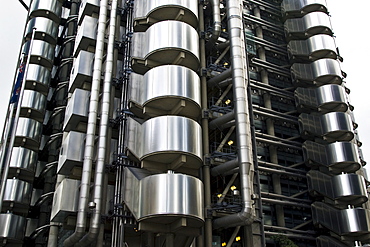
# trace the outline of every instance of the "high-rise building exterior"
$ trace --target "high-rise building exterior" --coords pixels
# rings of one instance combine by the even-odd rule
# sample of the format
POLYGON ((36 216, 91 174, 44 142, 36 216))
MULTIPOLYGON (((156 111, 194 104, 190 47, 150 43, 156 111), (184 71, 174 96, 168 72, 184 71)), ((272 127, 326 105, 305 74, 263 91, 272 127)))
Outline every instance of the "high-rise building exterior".
POLYGON ((170 247, 273 246, 328 247, 367 246, 370 242, 370 216, 367 187, 370 182, 363 167, 366 163, 363 158, 345 80, 346 75, 339 66, 342 60, 336 46, 325 0, 70 0, 32 0, 29 9, 18 76, 15 80, 3 136, 1 153, 0 246, 130 246, 170 247))

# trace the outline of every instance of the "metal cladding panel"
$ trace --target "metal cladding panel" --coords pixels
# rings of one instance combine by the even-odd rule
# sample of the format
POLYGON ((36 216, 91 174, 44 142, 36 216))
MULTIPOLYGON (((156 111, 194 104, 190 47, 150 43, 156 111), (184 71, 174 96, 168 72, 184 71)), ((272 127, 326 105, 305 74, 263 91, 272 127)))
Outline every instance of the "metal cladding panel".
POLYGON ((139 170, 144 170, 145 169, 143 169, 127 167, 124 168, 124 179, 123 192, 124 190, 123 196, 123 200, 135 218, 136 219, 138 219, 139 215, 140 207, 141 203, 140 202, 140 178, 136 177, 135 174, 135 170, 141 171, 139 170))
POLYGON ((302 39, 306 39, 314 35, 320 34, 324 34, 333 35, 331 28, 330 17, 326 13, 320 12, 313 12, 307 14, 300 18, 290 19, 286 20, 284 24, 287 40, 302 39))
POLYGON ((9 171, 9 176, 7 177, 13 177, 17 175, 23 180, 29 181, 33 181, 33 175, 34 175, 38 156, 37 152, 21 147, 15 147, 12 149, 12 153, 9 166, 10 170, 9 171))
POLYGON ((316 242, 316 246, 321 247, 347 247, 349 246, 345 244, 334 238, 329 236, 322 235, 318 237, 317 236, 316 242))
POLYGON ((335 199, 344 204, 359 205, 367 201, 368 199, 365 181, 363 176, 356 174, 343 174, 332 177, 332 181, 334 192, 335 199))
POLYGON ((282 4, 282 8, 283 14, 286 18, 290 18, 301 17, 306 14, 312 12, 318 11, 327 12, 326 1, 324 0, 283 0, 282 4))
POLYGON ((86 124, 81 124, 83 123, 87 123, 88 110, 89 108, 90 92, 85 90, 79 89, 75 89, 67 105, 66 110, 64 124, 64 131, 68 131, 72 130, 77 131, 83 131, 85 128, 86 124), (80 126, 83 125, 85 126, 80 126))
POLYGON ((25 89, 35 90, 46 95, 47 95, 50 81, 51 79, 51 73, 50 69, 47 68, 36 64, 29 64, 29 65, 26 77, 26 82, 25 89))
POLYGON ((336 46, 334 40, 334 38, 328 35, 315 35, 305 40, 293 40, 288 43, 288 53, 291 59, 291 62, 311 62, 315 61, 319 59, 326 58, 337 59, 336 46))
POLYGON ((25 117, 29 117, 34 119, 40 122, 43 122, 44 118, 45 110, 47 101, 47 97, 43 94, 36 91, 30 90, 24 90, 24 92, 21 104, 21 116, 25 117))
POLYGON ((168 174, 162 174, 154 175, 144 178, 140 182, 140 209, 138 213, 138 222, 147 220, 152 222, 161 223, 162 217, 171 217, 175 216, 192 217, 198 220, 194 222, 194 227, 200 227, 204 221, 203 204, 203 185, 201 181, 194 177, 182 174, 166 173, 168 174))
MULTIPOLYGON (((30 63, 33 64, 38 64, 47 67, 49 70, 52 67, 54 58, 54 45, 44 41, 40 40, 34 40, 33 43, 32 47, 30 63)), ((30 47, 30 41, 27 41, 23 46, 23 52, 27 54, 28 54, 30 47)))
POLYGON ((34 27, 35 29, 36 27, 35 35, 35 39, 39 40, 43 40, 47 42, 55 45, 57 41, 58 32, 59 28, 59 24, 50 19, 43 17, 37 17, 30 19, 27 25, 26 30, 25 36, 30 39, 32 35, 34 27))
POLYGON ((85 138, 86 134, 73 131, 70 131, 66 136, 63 141, 58 163, 58 168, 57 170, 58 174, 69 175, 71 169, 75 166, 82 166, 84 152, 84 148, 85 138))
POLYGON ((43 124, 35 120, 28 118, 20 117, 19 119, 17 128, 16 133, 15 146, 23 146, 30 149, 37 151, 39 148, 43 124))
POLYGON ((31 198, 32 192, 32 184, 28 182, 17 179, 7 179, 5 187, 5 190, 3 200, 4 204, 3 205, 3 209, 7 208, 7 209, 12 211, 16 213, 23 213, 27 214, 31 198))
POLYGON ((153 0, 149 1, 145 0, 138 0, 140 1, 135 1, 133 15, 135 21, 134 26, 135 31, 142 31, 147 28, 138 26, 143 23, 146 27, 147 26, 154 23, 165 20, 177 20, 182 21, 190 25, 194 28, 197 28, 198 24, 198 2, 194 0, 153 0))
POLYGON ((158 152, 166 152, 164 153, 175 152, 188 153, 198 157, 201 161, 202 157, 202 143, 201 134, 202 134, 200 125, 195 121, 188 118, 177 116, 160 116, 162 117, 151 118, 142 125, 142 144, 141 142, 143 156, 149 156, 158 152))
POLYGON ((360 164, 360 160, 359 160, 357 147, 354 143, 348 142, 336 142, 331 144, 327 145, 326 150, 327 148, 328 161, 329 163, 334 164, 344 162, 352 162, 360 164))
POLYGON ((58 23, 59 23, 61 14, 62 12, 62 6, 63 2, 62 1, 54 0, 33 0, 31 3, 30 10, 29 12, 30 18, 39 17, 46 17, 58 23))
POLYGON ((79 26, 85 16, 85 15, 92 16, 94 12, 95 13, 99 13, 100 5, 100 1, 98 0, 82 0, 80 3, 80 7, 78 21, 79 26))
POLYGON ((68 179, 64 179, 59 185, 56 190, 54 194, 53 205, 51 215, 51 222, 64 222, 66 216, 70 215, 69 214, 77 212, 78 207, 79 195, 79 187, 81 182, 78 180, 68 179))
POLYGON ((90 47, 94 47, 95 49, 96 40, 96 36, 98 21, 98 20, 99 19, 88 16, 84 16, 84 17, 78 29, 77 36, 76 34, 75 48, 74 52, 75 56, 81 51, 79 50, 87 50, 89 46, 90 47))
POLYGON ((329 142, 338 141, 351 141, 354 137, 353 129, 354 129, 352 121, 350 115, 346 113, 340 112, 333 112, 322 115, 320 118, 321 118, 321 123, 324 136, 324 139, 329 142))
POLYGON ((84 51, 80 51, 73 64, 73 70, 72 68, 69 86, 69 92, 74 92, 72 91, 76 88, 82 88, 82 87, 85 82, 89 82, 90 83, 92 79, 92 71, 93 67, 94 53, 92 53, 84 51))
POLYGON ((327 84, 335 84, 340 85, 342 82, 342 72, 338 61, 333 59, 319 59, 314 62, 309 64, 305 64, 295 63, 291 66, 291 70, 293 81, 294 83, 304 87, 311 86, 319 86, 327 84))
POLYGON ((26 222, 26 218, 21 216, 16 215, 9 213, 5 213, 7 214, 0 214, 0 239, 5 240, 16 243, 21 243, 23 240, 26 222))
POLYGON ((308 113, 314 111, 324 114, 331 112, 346 112, 348 109, 347 96, 344 87, 337 85, 326 85, 316 88, 297 88, 294 93, 297 107, 299 112, 306 112, 308 113))
POLYGON ((144 35, 138 33, 134 33, 133 46, 133 57, 139 60, 145 60, 142 65, 138 64, 134 58, 132 66, 133 70, 138 73, 143 74, 152 67, 167 64, 176 64, 184 66, 196 71, 199 66, 199 37, 197 32, 194 28, 187 24, 179 21, 162 21, 155 24, 148 28, 144 35), (140 35, 140 40, 134 37, 140 35), (137 44, 138 42, 142 44, 137 44))
POLYGON ((171 65, 167 65, 154 68, 145 73, 143 77, 134 73, 131 74, 132 84, 130 92, 130 95, 133 96, 133 101, 137 101, 144 109, 142 110, 150 116, 153 116, 173 114, 184 116, 194 119, 198 118, 200 114, 200 101, 201 97, 200 92, 200 80, 198 75, 193 71, 183 66, 171 65))

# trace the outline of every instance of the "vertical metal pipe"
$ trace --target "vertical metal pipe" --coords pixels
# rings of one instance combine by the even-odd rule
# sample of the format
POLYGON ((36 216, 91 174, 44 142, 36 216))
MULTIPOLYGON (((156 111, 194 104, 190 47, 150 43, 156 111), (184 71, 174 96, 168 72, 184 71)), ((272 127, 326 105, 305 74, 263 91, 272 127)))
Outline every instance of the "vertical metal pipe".
MULTIPOLYGON (((210 168, 206 161, 205 156, 204 158, 202 172, 203 176, 204 192, 205 217, 204 236, 204 243, 206 247, 211 247, 212 243, 212 218, 208 214, 208 210, 211 210, 211 205, 210 168)), ((203 150, 204 155, 209 155, 209 140, 208 119, 203 116, 201 122, 202 128, 203 150)), ((201 75, 201 102, 202 110, 206 112, 208 103, 207 94, 207 83, 205 75, 201 75)), ((205 45, 205 41, 202 37, 199 42, 200 42, 200 63, 201 69, 205 69, 206 67, 205 45)), ((200 33, 204 32, 204 21, 203 4, 200 3, 199 8, 199 29, 200 33)), ((199 240, 197 244, 202 244, 199 240)))
POLYGON ((0 191, 0 212, 1 212, 5 190, 6 181, 9 173, 9 169, 10 161, 14 144, 16 133, 18 122, 20 115, 21 108, 21 104, 23 97, 26 81, 29 64, 31 59, 30 58, 31 53, 36 30, 36 28, 33 28, 33 30, 31 38, 29 50, 27 55, 27 59, 24 74, 22 81, 18 100, 14 104, 18 105, 17 106, 17 107, 13 123, 12 130, 10 137, 10 140, 7 154, 5 158, 5 163, 1 164, 4 170, 3 171, 1 184, 0 191))
POLYGON ((96 127, 98 108, 101 76, 103 55, 104 53, 104 39, 107 15, 107 8, 108 0, 100 0, 100 9, 98 23, 97 39, 95 53, 91 91, 89 107, 88 120, 86 138, 84 157, 83 167, 80 190, 80 197, 79 201, 76 228, 74 233, 64 241, 64 247, 72 246, 78 242, 83 237, 85 233, 87 217, 87 212, 89 199, 90 187, 94 149, 96 127))
POLYGON ((243 24, 242 17, 243 4, 242 0, 229 0, 227 3, 227 10, 231 51, 233 87, 235 120, 236 122, 238 157, 241 188, 241 194, 243 202, 243 208, 241 212, 214 220, 213 224, 214 228, 229 227, 241 225, 247 225, 253 223, 254 213, 252 197, 253 184, 253 178, 254 168, 252 162, 252 145, 250 129, 247 88, 247 71, 243 24))

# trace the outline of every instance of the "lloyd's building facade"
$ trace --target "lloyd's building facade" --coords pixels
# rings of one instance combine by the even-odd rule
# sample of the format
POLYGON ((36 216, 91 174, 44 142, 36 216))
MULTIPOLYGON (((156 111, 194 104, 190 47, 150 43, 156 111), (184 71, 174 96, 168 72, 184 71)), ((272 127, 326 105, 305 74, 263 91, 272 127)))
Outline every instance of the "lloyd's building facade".
POLYGON ((229 246, 313 246, 330 247, 365 246, 370 243, 370 217, 367 187, 369 183, 351 106, 348 100, 349 91, 340 64, 342 60, 335 44, 328 10, 324 0, 207 0, 33 0, 30 5, 22 45, 21 68, 14 86, 17 97, 10 104, 2 142, 1 157, 0 246, 190 246, 194 247, 229 246))

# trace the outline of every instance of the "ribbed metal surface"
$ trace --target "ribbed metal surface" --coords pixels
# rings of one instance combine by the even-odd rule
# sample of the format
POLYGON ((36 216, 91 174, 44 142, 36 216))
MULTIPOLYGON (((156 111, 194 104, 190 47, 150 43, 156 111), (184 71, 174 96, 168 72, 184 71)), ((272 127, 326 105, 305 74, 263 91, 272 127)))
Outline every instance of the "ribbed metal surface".
POLYGON ((353 129, 353 124, 350 115, 346 113, 340 112, 331 112, 320 116, 316 116, 311 114, 302 113, 299 117, 299 124, 301 135, 304 139, 314 140, 317 136, 328 142, 343 141, 351 141, 354 137, 353 129))
POLYGON ((21 147, 14 147, 12 150, 12 154, 9 166, 10 167, 8 177, 9 178, 17 176, 21 179, 27 181, 33 181, 37 160, 37 152, 21 147))
POLYGON ((315 35, 305 40, 293 40, 288 43, 288 53, 291 62, 300 62, 307 63, 315 61, 319 59, 326 58, 336 59, 338 55, 337 56, 336 46, 334 40, 334 38, 328 35, 321 34, 319 35, 315 35))
POLYGON ((194 177, 182 174, 167 173, 163 174, 153 175, 142 173, 141 169, 133 168, 125 168, 125 187, 124 200, 126 204, 130 209, 135 217, 140 222, 162 224, 169 224, 181 218, 189 218, 187 227, 200 227, 204 221, 203 200, 203 185, 201 181, 194 177))
MULTIPOLYGON (((46 67, 50 69, 52 67, 54 58, 54 45, 51 44, 47 42, 40 40, 34 40, 33 43, 31 54, 31 58, 30 63, 34 64, 38 64, 46 67)), ((23 52, 27 54, 29 51, 30 45, 30 41, 27 41, 23 46, 23 52)))
POLYGON ((301 18, 289 19, 285 21, 284 26, 287 40, 306 39, 314 35, 321 34, 333 35, 333 30, 332 32, 331 26, 330 19, 328 15, 322 12, 314 12, 306 15, 301 18))
POLYGON ((33 0, 31 5, 30 8, 30 18, 37 17, 37 16, 42 17, 46 17, 54 21, 59 23, 61 14, 62 12, 62 1, 56 0, 33 0))
POLYGON ((326 85, 316 88, 297 88, 294 93, 296 102, 297 110, 300 112, 306 112, 308 113, 314 111, 323 114, 331 112, 346 112, 349 107, 347 100, 347 95, 345 90, 343 86, 337 85, 326 85))
POLYGON ((163 115, 179 115, 189 117, 196 120, 200 114, 200 101, 201 97, 200 92, 200 80, 197 74, 193 71, 183 66, 171 65, 166 65, 154 68, 150 70, 142 76, 133 72, 131 75, 131 87, 130 91, 131 95, 131 101, 137 102, 143 109, 139 109, 139 112, 134 112, 144 117, 148 117, 163 115))
POLYGON ((59 24, 50 19, 43 17, 35 17, 29 21, 27 26, 25 35, 29 40, 31 37, 33 32, 33 28, 36 28, 35 35, 35 39, 39 40, 43 40, 47 42, 55 45, 57 41, 57 37, 59 28, 59 24))
POLYGON ((153 25, 144 33, 134 33, 132 40, 133 45, 132 54, 134 58, 132 68, 137 73, 143 74, 150 68, 165 64, 173 64, 182 65, 196 71, 199 66, 199 37, 197 32, 194 28, 187 24, 179 21, 162 21, 164 22, 159 22, 153 25))
POLYGON ((6 208, 16 213, 28 213, 28 210, 30 202, 32 191, 32 184, 18 179, 7 179, 6 183, 4 196, 3 199, 3 209, 6 208))
POLYGON ((140 125, 130 118, 129 125, 129 138, 128 147, 142 163, 142 167, 150 170, 163 172, 169 169, 177 170, 181 172, 185 169, 197 170, 200 166, 203 158, 201 145, 202 141, 201 128, 199 124, 193 120, 185 117, 175 116, 163 116, 150 119, 140 125))
POLYGON ((18 124, 16 132, 15 142, 15 146, 23 146, 27 148, 31 149, 35 151, 38 151, 40 143, 40 140, 42 132, 42 123, 39 122, 35 120, 28 118, 20 117, 22 118, 19 118, 18 124))
POLYGON ((314 168, 317 168, 321 166, 326 167, 333 174, 339 174, 343 172, 354 172, 361 168, 361 164, 359 158, 357 150, 357 146, 353 143, 349 142, 337 142, 326 145, 322 145, 311 141, 306 141, 303 145, 303 154, 306 164, 314 168))
POLYGON ((342 72, 338 61, 333 59, 321 59, 316 61, 309 64, 305 64, 295 63, 291 66, 291 70, 293 82, 295 85, 305 87, 312 86, 319 86, 327 84, 336 84, 340 85, 342 82, 342 72))
POLYGON ((22 243, 23 239, 24 229, 25 231, 26 218, 18 215, 15 215, 11 213, 6 213, 8 214, 0 214, 0 240, 4 240, 2 242, 6 240, 9 243, 22 243))
POLYGON ((45 95, 47 95, 50 81, 51 77, 51 73, 50 69, 47 68, 40 65, 34 64, 29 64, 29 65, 26 77, 26 84, 25 88, 28 89, 37 91, 44 94, 45 95))
POLYGON ((92 73, 94 53, 84 51, 80 51, 74 62, 73 67, 71 74, 70 82, 69 87, 69 91, 72 92, 76 88, 82 88, 85 82, 91 83, 92 77, 92 73))
POLYGON ((21 104, 21 116, 26 117, 28 117, 36 120, 40 122, 43 122, 46 105, 47 101, 47 97, 41 93, 31 90, 24 90, 24 92, 21 104))
POLYGON ((313 12, 319 11, 323 12, 327 12, 326 0, 283 0, 282 3, 282 8, 283 16, 286 18, 293 18, 302 17, 308 13, 313 12))
POLYGON ((139 0, 135 2, 133 14, 134 22, 134 31, 144 31, 149 25, 160 21, 167 20, 178 20, 187 23, 197 29, 198 23, 198 2, 193 0, 154 0, 150 1, 144 0, 139 0))

